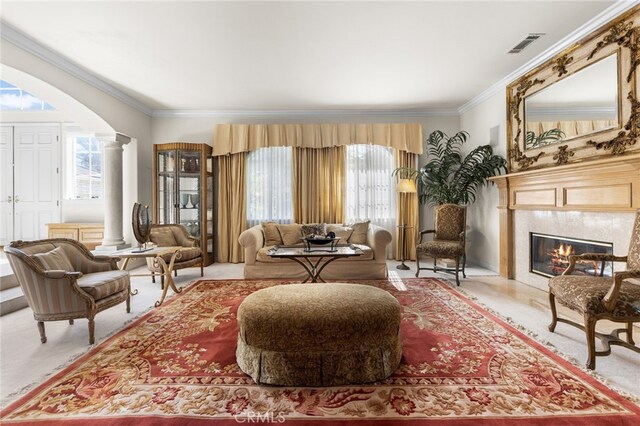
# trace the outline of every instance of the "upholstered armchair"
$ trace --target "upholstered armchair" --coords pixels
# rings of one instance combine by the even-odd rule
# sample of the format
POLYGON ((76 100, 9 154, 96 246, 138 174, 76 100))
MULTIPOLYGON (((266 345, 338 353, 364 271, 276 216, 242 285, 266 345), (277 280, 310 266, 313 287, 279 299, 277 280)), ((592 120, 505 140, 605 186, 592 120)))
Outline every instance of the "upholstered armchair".
MULTIPOLYGON (((160 247, 171 247, 180 246, 185 248, 180 251, 180 257, 176 259, 173 268, 175 276, 177 276, 177 270, 198 265, 200 265, 201 273, 203 277, 204 260, 200 246, 200 240, 191 236, 183 225, 177 224, 152 224, 150 232, 150 241, 160 247)), ((147 265, 149 270, 152 274, 152 282, 155 282, 155 274, 159 274, 161 278, 161 283, 164 287, 164 278, 162 266, 158 262, 151 258, 147 258, 147 265)), ((163 256, 165 262, 169 263, 173 253, 168 253, 163 256)))
POLYGON ((117 258, 101 257, 93 256, 83 245, 76 241, 68 239, 50 239, 29 242, 19 241, 11 242, 4 249, 17 280, 24 294, 37 322, 42 344, 46 342, 44 321, 68 320, 71 325, 76 318, 87 318, 89 322, 89 343, 94 344, 94 319, 97 313, 126 301, 126 311, 130 313, 130 281, 129 272, 119 270, 117 266, 117 258))
POLYGON ((467 207, 455 204, 444 204, 435 207, 435 229, 425 230, 420 232, 420 238, 416 250, 416 260, 417 266, 416 277, 418 277, 421 270, 428 270, 446 272, 455 274, 456 279, 456 284, 460 286, 459 275, 460 270, 465 278, 466 254, 465 248, 466 240, 466 215, 467 207), (437 268, 437 259, 453 259, 455 262, 455 268, 437 268), (433 258, 433 267, 420 267, 420 255, 425 255, 433 258), (424 235, 433 234, 432 241, 423 242, 424 235), (462 268, 459 267, 462 260, 462 268))
POLYGON ((569 265, 562 275, 549 279, 549 297, 552 319, 549 329, 553 333, 558 322, 563 322, 585 331, 587 340, 588 356, 586 367, 591 370, 595 369, 596 356, 608 356, 611 352, 611 345, 619 345, 640 353, 640 347, 635 346, 633 338, 633 322, 640 322, 640 281, 634 283, 626 280, 640 278, 640 209, 636 215, 629 250, 627 256, 619 256, 590 253, 569 256, 569 265), (578 261, 615 262, 626 262, 626 271, 614 272, 613 277, 599 277, 579 275, 571 275, 578 261), (556 301, 562 305, 581 314, 584 319, 584 326, 573 321, 557 317, 556 301), (602 319, 627 324, 624 328, 615 329, 611 334, 596 333, 596 323, 602 319), (595 343, 596 336, 602 343, 606 350, 596 352, 595 343), (619 337, 620 333, 625 333, 626 341, 619 337))

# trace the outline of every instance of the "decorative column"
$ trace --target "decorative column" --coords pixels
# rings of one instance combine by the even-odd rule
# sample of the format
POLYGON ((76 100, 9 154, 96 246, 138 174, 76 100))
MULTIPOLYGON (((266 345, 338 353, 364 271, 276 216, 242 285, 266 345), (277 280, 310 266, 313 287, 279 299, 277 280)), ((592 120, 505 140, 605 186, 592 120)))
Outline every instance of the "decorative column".
POLYGON ((103 171, 104 193, 104 208, 105 212, 104 223, 104 238, 101 245, 95 249, 99 251, 115 251, 129 247, 131 245, 125 243, 123 236, 123 146, 130 142, 131 138, 123 134, 116 133, 114 134, 96 134, 96 138, 104 145, 104 167, 103 171))

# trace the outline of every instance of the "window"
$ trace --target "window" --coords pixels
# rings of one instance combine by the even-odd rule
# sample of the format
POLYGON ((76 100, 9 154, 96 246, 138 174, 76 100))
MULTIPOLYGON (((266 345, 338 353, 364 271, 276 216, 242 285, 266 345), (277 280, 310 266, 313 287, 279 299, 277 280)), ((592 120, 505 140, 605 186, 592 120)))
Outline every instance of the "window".
POLYGON ((7 111, 47 111, 54 110, 53 106, 39 99, 27 92, 3 80, 0 80, 0 110, 7 111))
POLYGON ((67 144, 66 167, 67 173, 66 198, 84 200, 101 199, 103 194, 102 183, 102 171, 103 151, 102 146, 96 138, 90 135, 80 135, 76 134, 67 136, 67 144))
POLYGON ((394 235, 396 223, 396 194, 395 190, 396 179, 391 175, 395 168, 395 161, 393 149, 376 145, 355 144, 347 146, 346 155, 346 206, 345 211, 347 222, 352 222, 370 219, 372 223, 387 229, 394 235))
POLYGON ((292 172, 292 147, 272 147, 259 149, 249 153, 247 157, 246 174, 247 202, 247 227, 254 226, 264 221, 275 221, 281 223, 291 223, 293 219, 292 172))

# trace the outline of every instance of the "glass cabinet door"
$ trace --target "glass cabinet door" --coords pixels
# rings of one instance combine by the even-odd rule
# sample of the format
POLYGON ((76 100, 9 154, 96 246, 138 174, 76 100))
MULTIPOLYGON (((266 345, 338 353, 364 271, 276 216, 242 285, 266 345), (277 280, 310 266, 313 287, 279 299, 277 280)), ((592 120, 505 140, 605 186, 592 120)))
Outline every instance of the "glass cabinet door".
POLYGON ((214 180, 212 150, 210 146, 203 144, 180 142, 161 144, 155 144, 153 148, 154 154, 154 206, 155 224, 181 224, 191 236, 197 238, 203 253, 203 259, 206 267, 214 261, 214 224, 215 214, 214 209, 213 190, 214 180))
POLYGON ((200 231, 201 227, 200 218, 201 204, 200 200, 201 190, 201 175, 200 152, 196 151, 178 151, 178 169, 177 174, 178 178, 179 198, 179 223, 185 226, 190 235, 200 238, 200 231))
POLYGON ((206 226, 207 234, 205 235, 206 243, 206 250, 210 258, 213 258, 214 244, 214 221, 213 186, 214 182, 213 171, 213 157, 207 157, 206 180, 206 188, 205 190, 207 195, 206 218, 206 226))
POLYGON ((157 191, 158 213, 157 223, 162 224, 168 224, 175 223, 176 219, 176 212, 175 205, 177 204, 176 197, 176 183, 175 179, 176 155, 176 151, 164 151, 157 154, 157 191))

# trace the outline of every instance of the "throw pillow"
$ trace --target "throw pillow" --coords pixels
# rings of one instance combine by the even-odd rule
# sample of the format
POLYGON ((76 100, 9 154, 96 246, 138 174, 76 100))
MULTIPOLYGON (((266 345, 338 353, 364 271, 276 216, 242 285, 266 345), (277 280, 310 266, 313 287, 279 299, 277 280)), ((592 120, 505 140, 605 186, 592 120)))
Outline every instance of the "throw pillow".
POLYGON ((150 240, 159 247, 169 247, 178 246, 177 242, 170 227, 159 226, 155 227, 151 227, 150 240))
POLYGON ((340 225, 333 224, 331 225, 327 225, 326 230, 327 233, 331 232, 335 232, 336 237, 340 238, 340 243, 347 243, 353 232, 352 228, 340 225))
POLYGON ((302 234, 304 238, 312 236, 322 235, 323 237, 325 234, 325 224, 323 223, 321 224, 308 224, 302 225, 302 234))
POLYGON ((351 236, 348 241, 349 243, 358 244, 367 244, 367 235, 369 228, 370 221, 368 220, 364 222, 355 223, 348 225, 344 225, 352 228, 353 232, 351 236))
POLYGON ((263 232, 265 241, 265 246, 281 245, 283 242, 277 227, 279 223, 275 222, 262 222, 262 228, 263 232))
POLYGON ((285 225, 279 224, 278 223, 277 228, 280 234, 283 244, 288 246, 297 244, 301 244, 302 232, 302 226, 299 224, 289 224, 285 225))
POLYGON ((48 252, 35 254, 31 257, 42 266, 44 270, 52 270, 75 271, 69 260, 65 254, 62 247, 58 247, 48 252))

